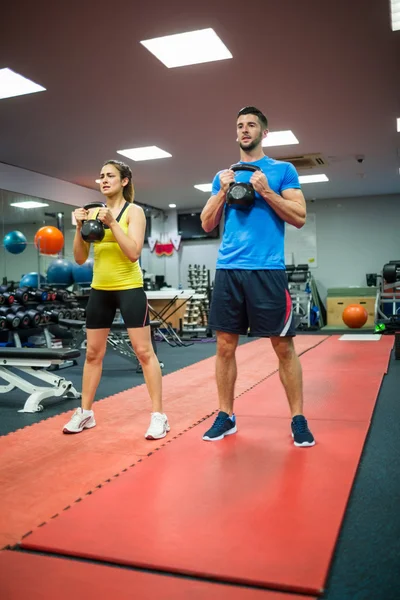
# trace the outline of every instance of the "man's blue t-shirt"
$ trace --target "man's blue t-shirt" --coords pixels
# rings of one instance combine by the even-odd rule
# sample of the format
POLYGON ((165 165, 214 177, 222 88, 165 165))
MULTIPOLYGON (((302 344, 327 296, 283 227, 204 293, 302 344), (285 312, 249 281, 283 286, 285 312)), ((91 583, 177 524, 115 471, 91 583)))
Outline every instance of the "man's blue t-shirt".
MULTIPOLYGON (((251 270, 268 269, 285 269, 284 246, 285 223, 261 196, 256 192, 254 205, 250 211, 237 210, 225 204, 225 223, 222 241, 219 249, 216 269, 247 269, 251 270)), ((300 189, 298 174, 294 166, 290 163, 274 160, 265 156, 260 160, 245 164, 259 166, 268 179, 269 185, 274 192, 279 194, 286 189, 300 189)), ((253 173, 246 171, 235 172, 235 181, 248 183, 253 173)), ((212 186, 212 195, 216 195, 220 189, 220 171, 214 178, 212 186)))

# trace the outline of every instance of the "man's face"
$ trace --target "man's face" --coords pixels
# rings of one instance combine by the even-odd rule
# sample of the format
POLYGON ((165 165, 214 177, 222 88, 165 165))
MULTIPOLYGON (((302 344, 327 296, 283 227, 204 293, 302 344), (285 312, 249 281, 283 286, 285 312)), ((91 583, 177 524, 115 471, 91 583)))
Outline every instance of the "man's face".
POLYGON ((259 119, 256 115, 248 114, 239 116, 237 123, 237 138, 241 149, 245 151, 251 151, 259 145, 261 144, 262 140, 267 134, 268 130, 262 129, 259 119))

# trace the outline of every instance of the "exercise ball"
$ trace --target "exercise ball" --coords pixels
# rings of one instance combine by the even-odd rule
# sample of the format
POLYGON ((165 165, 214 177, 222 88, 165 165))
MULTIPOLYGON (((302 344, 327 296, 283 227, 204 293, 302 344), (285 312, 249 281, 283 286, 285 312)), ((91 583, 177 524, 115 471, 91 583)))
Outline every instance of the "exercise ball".
POLYGON ((93 275, 93 259, 89 258, 83 265, 74 264, 72 270, 74 282, 81 285, 90 285, 92 281, 93 275))
POLYGON ((49 266, 47 270, 47 283, 51 285, 58 286, 69 287, 73 282, 73 263, 65 259, 55 259, 49 266))
POLYGON ((49 255, 56 254, 62 250, 64 243, 64 237, 62 233, 58 228, 51 226, 44 226, 38 230, 35 236, 34 241, 35 245, 39 250, 41 254, 49 255))
POLYGON ((25 236, 22 232, 16 230, 12 231, 5 235, 3 242, 4 248, 9 252, 16 255, 22 253, 25 249, 27 245, 27 240, 25 236))
MULTIPOLYGON (((25 287, 38 288, 38 274, 35 272, 30 272, 30 273, 23 275, 20 281, 20 288, 25 287)), ((40 276, 40 285, 44 285, 45 283, 45 279, 41 274, 40 276)))
POLYGON ((342 320, 348 327, 353 328, 360 328, 364 326, 368 319, 368 313, 365 307, 358 304, 349 304, 344 310, 342 314, 342 320))

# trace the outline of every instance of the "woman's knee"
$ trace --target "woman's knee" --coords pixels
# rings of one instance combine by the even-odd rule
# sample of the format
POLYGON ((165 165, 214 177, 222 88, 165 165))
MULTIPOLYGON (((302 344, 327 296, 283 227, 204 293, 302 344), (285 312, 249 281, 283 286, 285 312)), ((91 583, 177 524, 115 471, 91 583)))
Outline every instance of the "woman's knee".
POLYGON ((154 350, 151 344, 152 343, 144 345, 139 345, 134 348, 135 353, 138 359, 141 364, 148 364, 154 355, 154 350))
POLYGON ((86 350, 86 362, 90 363, 91 364, 101 364, 103 360, 105 353, 105 349, 94 346, 88 346, 86 350))

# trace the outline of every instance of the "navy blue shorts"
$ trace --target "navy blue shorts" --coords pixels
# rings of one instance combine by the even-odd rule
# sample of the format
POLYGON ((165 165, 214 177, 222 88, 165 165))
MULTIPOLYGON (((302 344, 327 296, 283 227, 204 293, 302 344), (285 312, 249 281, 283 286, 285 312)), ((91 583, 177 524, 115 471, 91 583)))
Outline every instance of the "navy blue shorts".
POLYGON ((240 270, 218 269, 216 273, 209 317, 209 327, 216 331, 222 331, 242 335, 248 333, 256 337, 274 337, 295 336, 295 332, 291 299, 288 287, 287 275, 285 270, 240 270))
POLYGON ((130 289, 114 291, 91 289, 88 303, 86 309, 86 329, 109 329, 113 322, 117 309, 120 309, 122 318, 127 328, 140 328, 149 325, 149 315, 147 297, 142 287, 130 289))

